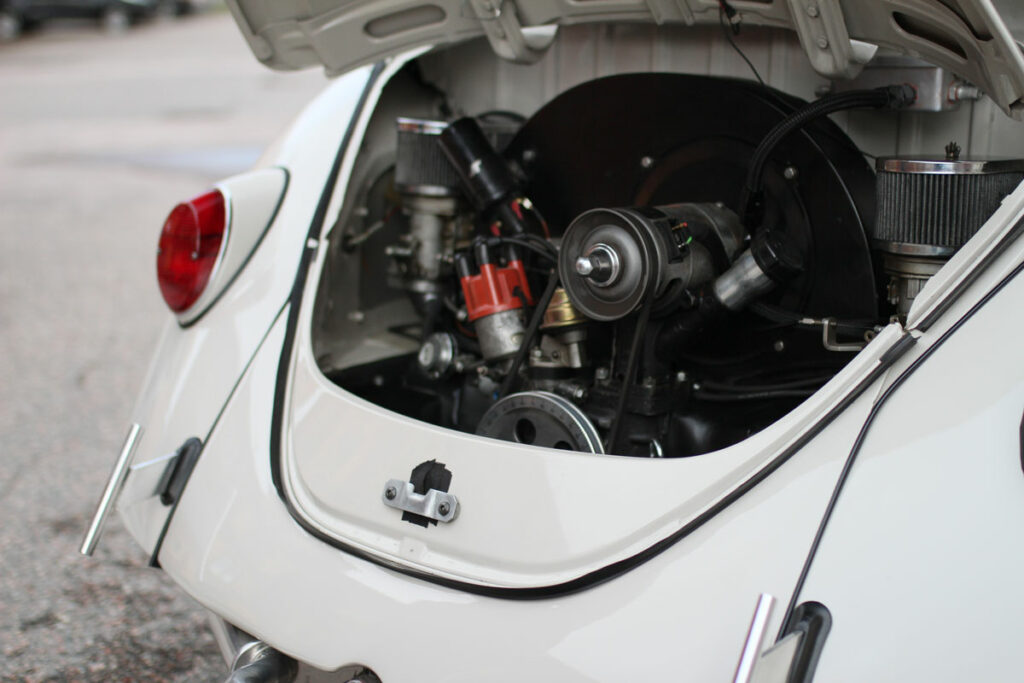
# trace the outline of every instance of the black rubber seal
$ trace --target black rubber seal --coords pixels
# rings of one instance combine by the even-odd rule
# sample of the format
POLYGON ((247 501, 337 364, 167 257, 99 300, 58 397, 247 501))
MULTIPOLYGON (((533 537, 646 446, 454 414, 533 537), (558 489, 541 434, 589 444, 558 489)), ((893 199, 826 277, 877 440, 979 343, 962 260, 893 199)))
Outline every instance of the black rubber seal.
POLYGON ((154 568, 160 568, 158 556, 181 498, 182 493, 188 481, 201 454, 204 445, 202 441, 196 437, 190 437, 178 449, 174 458, 169 463, 156 489, 160 492, 160 499, 162 504, 171 506, 157 539, 147 565, 154 568))
POLYGON ((1020 427, 1020 457, 1022 472, 1024 472, 1024 415, 1022 415, 1022 419, 1020 427))
MULTIPOLYGON (((281 445, 285 395, 288 382, 289 368, 303 293, 315 248, 309 246, 310 240, 317 240, 325 220, 330 201, 345 155, 351 144, 357 122, 365 108, 371 92, 384 69, 385 62, 377 62, 373 67, 363 91, 360 96, 334 160, 309 228, 306 240, 307 245, 302 254, 288 302, 289 310, 282 350, 277 373, 271 428, 270 454, 272 481, 280 497, 287 502, 281 483, 281 445)), ((297 518, 294 510, 289 506, 290 513, 297 518)))
POLYGON ((811 683, 819 659, 832 623, 831 613, 823 604, 816 602, 805 602, 795 608, 790 623, 785 626, 785 635, 800 633, 802 637, 791 664, 787 683, 811 683))
POLYGON ((175 457, 168 465, 157 487, 161 503, 165 506, 170 506, 176 503, 180 497, 202 450, 203 444, 199 438, 191 437, 177 451, 175 457))

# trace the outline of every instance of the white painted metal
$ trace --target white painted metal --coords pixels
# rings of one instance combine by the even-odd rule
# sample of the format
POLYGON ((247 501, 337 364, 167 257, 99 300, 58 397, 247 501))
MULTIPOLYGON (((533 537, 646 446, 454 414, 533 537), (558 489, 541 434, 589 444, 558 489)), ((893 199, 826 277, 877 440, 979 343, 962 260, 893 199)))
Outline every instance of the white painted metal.
POLYGON ((286 169, 273 167, 254 170, 222 181, 215 186, 224 198, 226 211, 225 228, 220 251, 208 282, 200 296, 190 308, 177 316, 181 325, 188 325, 200 317, 217 300, 238 274, 252 254, 270 225, 287 186, 288 176, 286 169))
MULTIPOLYGON (((938 350, 884 405, 844 486, 799 600, 821 601, 831 611, 833 622, 814 681, 1010 681, 1019 678, 1020 617, 1024 612, 1024 479, 1020 425, 1024 408, 1024 372, 1020 341, 1024 336, 1024 277, 1017 276, 938 350)), ((996 269, 1004 272, 1024 256, 1024 238, 1020 238, 996 269)), ((989 284, 972 287, 972 294, 949 315, 955 319, 989 284)))
POLYGON ((308 332, 311 303, 300 317, 285 416, 287 435, 282 448, 285 492, 304 520, 326 534, 392 562, 479 584, 524 587, 563 583, 641 551, 692 521, 765 467, 811 429, 877 366, 879 357, 891 348, 900 335, 899 325, 892 325, 820 392, 774 425, 742 442, 719 452, 693 458, 639 459, 576 453, 538 448, 454 432, 394 413, 347 393, 322 376, 311 353, 308 332), (454 473, 450 491, 460 499, 461 517, 443 529, 414 527, 380 502, 381 486, 391 478, 406 477, 417 464, 436 458, 454 473), (523 535, 522 520, 557 520, 557 524, 540 523, 523 535))
MULTIPOLYGON (((269 470, 270 421, 290 289, 325 179, 369 71, 362 68, 339 79, 266 154, 260 165, 287 167, 292 179, 277 218, 238 279, 200 321, 186 330, 172 323, 165 330, 133 419, 147 428, 134 463, 156 462, 193 435, 207 441, 161 551, 162 566, 185 590, 222 617, 287 653, 326 670, 365 662, 389 683, 406 681, 599 680, 727 680, 744 641, 751 603, 764 592, 788 599, 852 441, 881 390, 1024 256, 1019 239, 922 335, 906 357, 769 477, 666 551, 622 576, 571 596, 523 602, 480 597, 401 575, 331 547, 298 527, 277 495, 269 470)), ((391 562, 484 584, 528 587, 567 580, 638 552, 681 527, 764 466, 874 366, 902 330, 892 325, 816 396, 764 432, 721 452, 684 461, 647 461, 554 452, 461 435, 392 414, 340 390, 321 375, 312 355, 309 322, 324 255, 320 248, 303 301, 286 408, 284 451, 288 492, 312 525, 391 562), (382 483, 436 454, 456 472, 452 490, 464 507, 455 523, 426 531, 397 521, 380 500, 382 483)), ((824 600, 837 620, 817 680, 881 680, 864 647, 888 663, 932 658, 937 668, 957 643, 926 629, 906 650, 895 634, 879 644, 877 614, 901 603, 915 623, 950 624, 934 596, 949 586, 981 600, 952 612, 1012 652, 1010 625, 992 608, 1000 598, 1020 613, 1018 529, 1019 472, 996 460, 1020 422, 1021 368, 971 373, 969 364, 990 351, 993 332, 1020 336, 1019 289, 993 301, 992 315, 964 329, 888 404, 839 507, 803 595, 824 600), (894 586, 878 568, 878 556, 902 562, 894 586), (928 651, 928 637, 943 645, 939 654, 928 651)), ((743 67, 715 29, 690 29, 685 44, 673 32, 644 26, 564 27, 549 54, 534 68, 474 57, 479 45, 427 56, 423 64, 488 104, 541 103, 572 84, 609 72, 668 68, 740 75, 743 67)), ((895 132, 891 121, 849 119, 854 138, 874 151, 920 151, 955 127, 1014 154, 1024 138, 1002 123, 988 124, 994 105, 985 101, 956 112, 903 120, 913 137, 895 132)), ((761 31, 750 52, 771 83, 807 97, 820 80, 798 61, 792 36, 761 31)), ((1024 199, 1022 186, 964 251, 970 255, 952 263, 916 301, 912 323, 934 307, 1007 227, 1024 199)), ((151 549, 167 514, 147 486, 134 491, 130 475, 121 500, 121 514, 139 544, 151 549)), ((369 117, 358 119, 323 226, 328 230, 338 216, 369 117)), ((1016 670, 996 653, 979 679, 1016 670)), ((686 12, 690 4, 651 3, 651 12, 686 12)), ((775 613, 767 629, 778 630, 783 614, 775 613)), ((263 54, 284 55, 284 40, 263 54)), ((901 664, 902 680, 921 677, 901 664)), ((370 94, 371 109, 387 77, 370 94)))
MULTIPOLYGON (((300 529, 280 503, 269 474, 266 425, 269 418, 283 328, 280 320, 257 356, 213 434, 185 493, 161 555, 165 569, 196 598, 235 624, 288 653, 326 670, 357 661, 371 665, 386 681, 515 681, 526 671, 539 680, 723 680, 730 677, 748 626, 750 605, 761 592, 788 598, 838 473, 877 389, 867 392, 824 432, 769 478, 701 528, 637 569, 582 593, 556 599, 521 602, 480 597, 407 578, 326 546, 300 529)), ((864 599, 851 563, 862 557, 867 571, 882 583, 890 566, 877 573, 877 556, 840 542, 830 574, 832 591, 826 602, 864 599)), ((993 284, 999 274, 1024 258, 1019 248, 993 266, 918 344, 901 366, 907 364, 993 284)), ((900 423, 920 413, 921 402, 947 388, 930 385, 914 392, 912 404, 901 409, 885 439, 915 451, 900 423)), ((845 653, 869 666, 863 647, 879 647, 870 630, 882 610, 865 613, 866 636, 851 643, 845 653)), ((918 480, 932 472, 924 461, 904 473, 918 480)), ((968 346, 974 352, 985 345, 990 324, 968 346)), ((937 603, 934 591, 924 591, 914 606, 937 603)), ((943 504, 959 513, 955 495, 943 495, 943 504)), ((1002 379, 989 379, 975 395, 979 396, 1002 379)), ((991 543, 992 551, 1008 552, 1006 543, 991 543)), ((780 626, 781 613, 768 624, 771 633, 780 626)), ((907 544, 910 535, 890 539, 893 544, 907 544)), ((898 651, 902 640, 893 637, 890 650, 898 651)), ((951 426, 964 423, 945 412, 951 426)), ((990 537, 980 533, 976 545, 984 545, 990 537)), ((936 372, 945 373, 946 363, 935 363, 936 372)), ((855 529, 861 521, 851 516, 848 525, 855 529)), ((550 519, 526 527, 530 533, 550 519)), ((1013 485, 1007 469, 1004 490, 1013 485)), ((870 490, 864 504, 872 506, 870 490)), ((924 570, 914 580, 926 580, 924 570)))
MULTIPOLYGON (((132 462, 143 463, 175 451, 189 437, 205 439, 251 357, 287 299, 312 217, 345 130, 346 114, 350 116, 366 82, 370 70, 362 68, 340 79, 298 117, 295 125, 265 154, 260 166, 279 166, 290 169, 290 185, 273 225, 234 283, 197 324, 184 329, 169 315, 131 419, 146 429, 132 462)), ((149 479, 128 477, 119 506, 128 529, 143 549, 152 550, 168 510, 159 504, 151 490, 136 490, 136 485, 144 485, 149 479)))
MULTIPOLYGON (((294 69, 321 64, 332 74, 423 46, 450 44, 487 34, 499 54, 518 57, 522 52, 509 46, 525 28, 541 29, 549 36, 553 27, 584 23, 719 24, 721 8, 718 0, 613 0, 569 3, 546 0, 483 0, 468 7, 460 0, 379 0, 361 3, 333 0, 311 5, 304 3, 269 3, 258 0, 228 0, 228 5, 256 57, 272 68, 294 69), (484 28, 489 22, 502 24, 501 35, 484 28)), ((1007 112, 1019 117, 1024 113, 1024 58, 990 0, 831 0, 813 3, 791 3, 786 0, 737 1, 743 25, 790 29, 799 33, 808 59, 823 75, 851 77, 877 45, 939 64, 977 84, 1007 112)))
MULTIPOLYGON (((299 322, 285 415, 288 428, 282 451, 285 493, 304 521, 326 535, 385 560, 478 584, 523 587, 566 582, 640 551, 684 526, 743 484, 815 425, 824 414, 867 376, 899 336, 898 326, 892 326, 818 394, 771 427, 741 443, 705 457, 653 461, 553 451, 465 435, 406 418, 348 394, 321 375, 310 335, 315 290, 327 254, 323 250, 309 277, 299 322), (455 473, 451 489, 464 506, 459 520, 443 529, 416 529, 379 503, 381 485, 392 478, 406 478, 414 466, 435 457, 455 473), (518 521, 524 516, 522 491, 530 491, 527 515, 558 520, 527 535, 519 534, 518 521), (629 501, 624 505, 609 504, 609 500, 629 501)), ((569 27, 541 63, 528 69, 498 60, 480 43, 423 58, 425 72, 459 101, 482 110, 504 104, 505 87, 515 90, 515 101, 526 106, 590 78, 626 70, 653 57, 651 29, 601 31, 591 27, 569 27), (590 62, 572 57, 591 52, 608 57, 590 62), (492 98, 482 102, 476 91, 492 98)), ((779 34, 772 47, 780 62, 786 53, 799 55, 792 38, 779 34)), ((662 50, 694 48, 676 32, 662 38, 662 50)), ((996 240, 994 229, 984 230, 972 244, 996 240)), ((721 36, 709 34, 703 50, 712 50, 721 36)), ((335 224, 331 213, 324 232, 335 224)), ((1008 217, 1000 213, 992 226, 1008 217)), ((1009 144, 1024 145, 1024 136, 1009 144)), ((804 66, 804 79, 814 75, 804 66)))
MULTIPOLYGON (((675 681, 683 671, 687 680, 729 680, 749 626, 750 608, 762 592, 788 597, 844 457, 870 405, 872 392, 860 398, 805 449, 727 510, 662 554, 619 578, 570 596, 546 600, 519 601, 480 597, 403 576, 330 547, 298 527, 278 498, 268 467, 268 431, 283 325, 280 319, 257 355, 210 438, 188 484, 160 555, 163 568, 196 599, 235 625, 295 657, 328 671, 356 661, 369 665, 386 681, 519 681, 525 672, 540 680, 578 681, 615 680, 675 681)), ((559 522, 554 518, 535 516, 521 519, 516 531, 525 537, 559 522)), ((767 626, 772 634, 780 624, 777 614, 767 626)), ((406 549, 415 552, 419 545, 410 537, 406 549)))

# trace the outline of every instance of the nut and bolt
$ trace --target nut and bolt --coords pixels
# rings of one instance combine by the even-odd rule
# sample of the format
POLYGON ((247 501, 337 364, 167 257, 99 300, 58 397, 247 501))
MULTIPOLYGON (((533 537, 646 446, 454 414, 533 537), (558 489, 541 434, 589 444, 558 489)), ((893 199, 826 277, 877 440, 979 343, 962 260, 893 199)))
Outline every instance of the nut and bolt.
POLYGON ((654 161, 653 157, 649 156, 643 156, 640 161, 640 165, 645 169, 650 169, 654 165, 654 161))
POLYGON ((575 263, 575 268, 577 273, 585 277, 591 274, 595 268, 593 263, 589 257, 585 256, 580 256, 575 263))
POLYGON ((595 372, 595 378, 598 380, 607 380, 609 376, 609 369, 605 367, 598 367, 595 372))
POLYGON ((817 39, 817 44, 820 49, 827 49, 829 45, 829 42, 827 38, 822 36, 817 39))
POLYGON ((783 171, 783 175, 786 180, 793 180, 798 177, 799 173, 797 168, 793 166, 787 166, 783 171))
POLYGON ((583 387, 578 387, 573 390, 572 397, 578 401, 582 401, 586 396, 586 391, 583 387))
POLYGON ((783 352, 785 349, 785 342, 782 340, 776 340, 773 344, 773 348, 775 352, 783 352))
POLYGON ((440 516, 447 516, 451 509, 450 504, 446 502, 441 502, 438 507, 438 512, 440 516))
POLYGON ((810 17, 814 18, 819 16, 819 10, 817 6, 813 4, 809 4, 806 8, 806 12, 810 17))
POLYGON ((347 317, 350 321, 355 323, 360 324, 365 321, 365 313, 359 310, 349 311, 347 317))
POLYGON ((387 487, 384 494, 387 500, 394 500, 397 495, 397 489, 394 487, 387 487))
POLYGON ((675 379, 677 383, 682 383, 687 382, 688 377, 685 371, 680 371, 676 373, 675 379))

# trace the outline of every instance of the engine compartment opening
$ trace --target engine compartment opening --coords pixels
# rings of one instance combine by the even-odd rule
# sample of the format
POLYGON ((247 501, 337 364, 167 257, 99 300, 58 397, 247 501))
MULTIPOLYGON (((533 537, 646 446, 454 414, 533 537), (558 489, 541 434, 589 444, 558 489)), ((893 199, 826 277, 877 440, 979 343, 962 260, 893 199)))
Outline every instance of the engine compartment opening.
POLYGON ((430 58, 410 64, 388 85, 372 119, 344 209, 333 229, 315 309, 313 343, 320 370, 339 387, 382 407, 438 426, 527 445, 582 452, 661 458, 699 455, 737 443, 775 422, 827 382, 889 321, 904 318, 920 287, 983 222, 1010 188, 1024 178, 1024 163, 968 163, 950 149, 943 158, 920 157, 922 165, 868 160, 855 142, 824 114, 870 103, 892 115, 914 95, 901 87, 827 97, 812 103, 747 80, 674 73, 626 73, 583 81, 540 104, 509 111, 502 98, 462 101, 424 75, 430 58), (962 183, 979 183, 985 201, 967 206, 962 183), (935 201, 950 209, 935 218, 935 201))

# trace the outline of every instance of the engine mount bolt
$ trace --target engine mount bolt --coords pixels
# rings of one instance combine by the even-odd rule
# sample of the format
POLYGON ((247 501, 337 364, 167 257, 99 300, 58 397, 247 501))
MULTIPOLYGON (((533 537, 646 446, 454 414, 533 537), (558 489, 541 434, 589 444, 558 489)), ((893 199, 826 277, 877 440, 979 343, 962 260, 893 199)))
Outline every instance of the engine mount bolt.
POLYGON ((786 180, 793 180, 798 177, 799 173, 797 168, 793 166, 787 166, 783 171, 783 175, 786 180))
POLYGON ((397 495, 397 491, 395 487, 388 487, 385 491, 385 498, 388 500, 394 500, 397 495))
POLYGON ((447 516, 451 510, 449 503, 444 502, 438 505, 438 511, 439 515, 443 516, 447 516))

